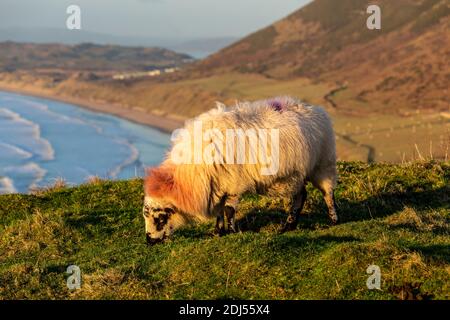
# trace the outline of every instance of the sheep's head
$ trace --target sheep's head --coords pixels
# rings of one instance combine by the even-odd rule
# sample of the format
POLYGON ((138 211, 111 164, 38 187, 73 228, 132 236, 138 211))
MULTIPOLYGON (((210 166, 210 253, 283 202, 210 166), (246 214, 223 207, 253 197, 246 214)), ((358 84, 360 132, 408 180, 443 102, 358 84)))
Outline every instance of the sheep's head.
POLYGON ((161 242, 172 234, 178 228, 185 223, 181 210, 178 209, 173 198, 174 190, 174 186, 173 167, 169 166, 154 168, 148 170, 144 186, 145 196, 143 210, 147 243, 151 245, 161 242))
POLYGON ((146 229, 147 241, 151 244, 162 241, 169 236, 178 228, 192 221, 203 221, 208 204, 208 180, 198 171, 193 171, 192 166, 180 168, 169 162, 165 162, 160 167, 148 169, 144 186, 145 196, 143 212, 146 224, 146 229))
POLYGON ((147 243, 151 245, 161 242, 172 234, 174 230, 180 226, 180 217, 176 217, 180 214, 175 206, 167 200, 154 198, 150 196, 145 196, 143 211, 143 214, 145 222, 145 227, 147 243))

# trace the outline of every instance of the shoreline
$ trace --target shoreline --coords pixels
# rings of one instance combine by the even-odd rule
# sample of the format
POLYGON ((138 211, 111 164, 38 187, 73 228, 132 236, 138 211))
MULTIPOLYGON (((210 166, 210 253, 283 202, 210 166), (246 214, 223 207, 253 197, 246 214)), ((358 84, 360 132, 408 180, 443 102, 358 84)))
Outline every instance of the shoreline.
POLYGON ((132 108, 128 108, 120 105, 112 104, 72 97, 55 95, 37 90, 33 90, 20 88, 10 87, 0 84, 0 91, 8 92, 23 95, 31 96, 70 104, 96 112, 112 115, 138 124, 145 125, 163 132, 169 134, 174 130, 183 126, 184 121, 169 118, 152 114, 147 112, 132 108))

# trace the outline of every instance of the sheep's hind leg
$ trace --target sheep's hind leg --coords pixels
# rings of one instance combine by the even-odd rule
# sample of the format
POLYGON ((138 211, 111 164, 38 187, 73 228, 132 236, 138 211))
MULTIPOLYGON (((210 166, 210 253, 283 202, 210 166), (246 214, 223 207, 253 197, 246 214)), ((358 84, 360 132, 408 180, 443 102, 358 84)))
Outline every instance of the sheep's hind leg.
POLYGON ((327 166, 321 172, 317 172, 311 181, 315 187, 319 189, 322 193, 328 209, 328 215, 333 225, 336 225, 338 222, 338 218, 336 210, 335 199, 334 194, 334 190, 336 183, 336 169, 334 164, 327 166))
POLYGON ((332 181, 330 180, 325 180, 320 182, 317 186, 321 191, 322 193, 328 209, 328 215, 333 225, 336 225, 338 222, 338 218, 336 210, 335 200, 334 193, 334 185, 332 181))
POLYGON ((299 216, 304 206, 307 196, 307 192, 305 187, 303 184, 303 186, 300 192, 299 192, 294 196, 293 201, 292 208, 288 215, 288 217, 285 223, 282 228, 281 227, 280 233, 282 233, 295 230, 297 226, 299 218, 299 216))
POLYGON ((338 216, 337 216, 335 203, 334 190, 331 188, 327 189, 325 190, 327 191, 323 191, 324 198, 328 208, 328 215, 333 225, 336 225, 338 222, 338 216))

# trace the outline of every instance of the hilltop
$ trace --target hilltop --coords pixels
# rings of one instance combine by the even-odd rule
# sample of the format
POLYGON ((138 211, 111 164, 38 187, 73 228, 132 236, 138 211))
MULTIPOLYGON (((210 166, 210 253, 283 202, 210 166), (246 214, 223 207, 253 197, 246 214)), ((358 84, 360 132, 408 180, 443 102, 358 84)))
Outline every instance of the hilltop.
POLYGON ((19 43, 9 41, 0 43, 0 71, 31 70, 48 69, 68 71, 128 71, 149 70, 159 67, 180 66, 193 59, 190 56, 161 48, 129 47, 114 45, 102 45, 87 43, 73 45, 61 44, 51 44, 19 43))
POLYGON ((340 0, 316 0, 285 18, 243 39, 196 64, 191 71, 195 76, 205 76, 231 72, 262 74, 270 78, 285 79, 300 77, 311 79, 317 82, 335 83, 342 88, 337 101, 339 108, 348 109, 368 106, 372 108, 384 110, 388 108, 449 110, 450 98, 448 91, 450 84, 450 32, 450 4, 445 0, 404 0, 396 1, 340 0), (369 4, 378 4, 381 9, 381 30, 369 30, 366 26, 366 20, 369 15, 365 11, 369 4))
POLYGON ((276 231, 286 216, 281 211, 281 200, 246 194, 238 208, 238 224, 242 232, 222 237, 212 237, 213 222, 187 227, 175 233, 174 238, 165 243, 151 247, 146 247, 142 214, 143 189, 141 180, 119 181, 92 181, 81 186, 69 188, 60 185, 29 195, 0 195, 0 299, 301 299, 448 299, 450 268, 450 206, 450 163, 422 162, 397 165, 339 162, 339 177, 336 198, 341 224, 330 227, 320 192, 308 187, 308 198, 299 227, 295 231, 280 235, 276 231), (82 288, 72 292, 66 287, 67 267, 74 264, 81 268, 82 288), (366 268, 373 263, 381 268, 381 290, 368 290, 366 268))

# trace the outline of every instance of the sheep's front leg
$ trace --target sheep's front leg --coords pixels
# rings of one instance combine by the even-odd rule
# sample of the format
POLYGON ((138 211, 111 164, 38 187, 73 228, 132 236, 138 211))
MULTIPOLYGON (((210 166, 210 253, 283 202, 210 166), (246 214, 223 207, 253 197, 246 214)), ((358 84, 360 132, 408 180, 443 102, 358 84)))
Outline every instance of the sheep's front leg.
POLYGON ((219 204, 213 207, 213 213, 216 217, 216 223, 214 231, 215 236, 216 235, 223 236, 225 233, 224 211, 223 205, 221 204, 219 204))
POLYGON ((229 233, 236 233, 237 231, 235 219, 236 210, 238 202, 238 196, 231 196, 227 198, 224 209, 227 220, 227 228, 229 233))
POLYGON ((235 233, 237 232, 235 222, 235 210, 234 208, 229 206, 225 206, 225 213, 227 220, 227 231, 230 233, 235 233))
POLYGON ((214 234, 221 236, 222 236, 226 233, 225 229, 224 218, 223 213, 222 215, 218 215, 216 221, 215 229, 214 230, 214 234))
POLYGON ((292 207, 288 215, 288 217, 285 223, 282 228, 281 227, 280 233, 282 233, 295 230, 297 226, 299 218, 299 216, 304 206, 305 200, 306 202, 307 192, 305 186, 303 186, 300 192, 299 192, 294 196, 293 200, 292 207))

